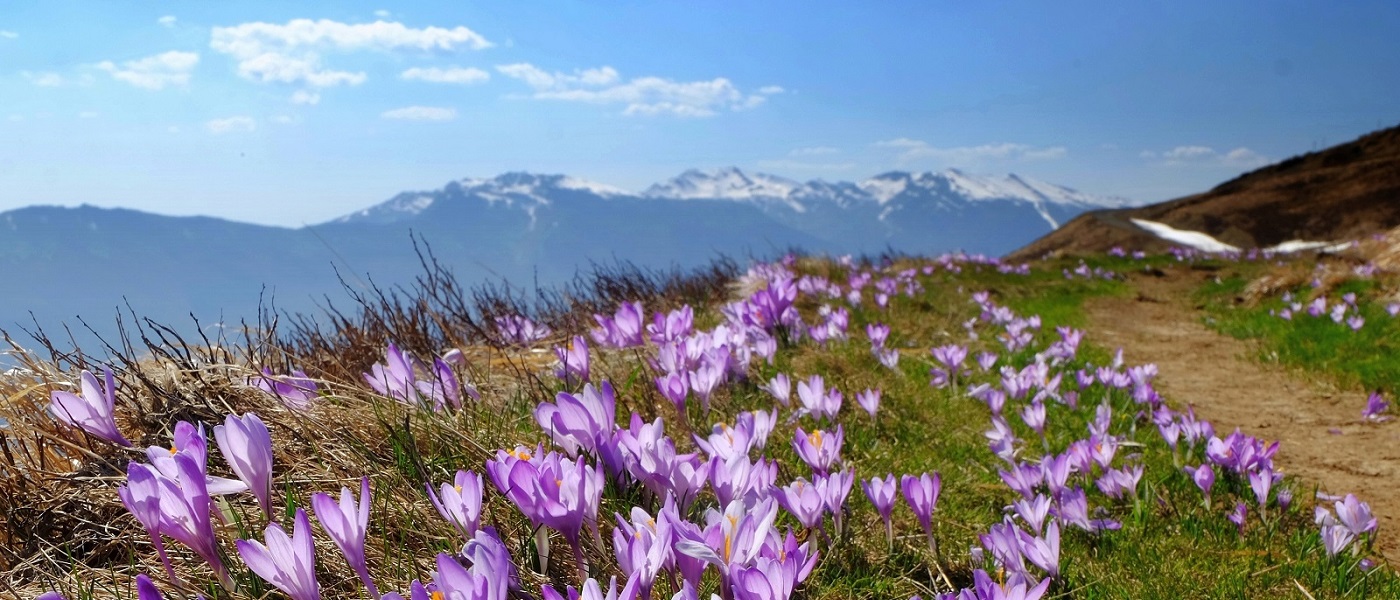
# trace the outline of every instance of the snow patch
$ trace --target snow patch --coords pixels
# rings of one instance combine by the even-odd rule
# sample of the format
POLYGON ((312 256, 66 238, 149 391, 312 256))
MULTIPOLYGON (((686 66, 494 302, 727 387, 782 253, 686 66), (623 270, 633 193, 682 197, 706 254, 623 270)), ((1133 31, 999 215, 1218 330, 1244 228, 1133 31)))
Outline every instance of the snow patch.
POLYGON ((1222 242, 1203 232, 1177 229, 1165 224, 1136 218, 1131 218, 1131 222, 1164 240, 1198 250, 1215 253, 1234 252, 1240 252, 1239 248, 1222 242))
POLYGON ((1291 253, 1304 251, 1317 250, 1324 252, 1336 252, 1347 249, 1351 244, 1346 242, 1338 243, 1334 242, 1290 240, 1267 248, 1264 250, 1279 253, 1291 253))

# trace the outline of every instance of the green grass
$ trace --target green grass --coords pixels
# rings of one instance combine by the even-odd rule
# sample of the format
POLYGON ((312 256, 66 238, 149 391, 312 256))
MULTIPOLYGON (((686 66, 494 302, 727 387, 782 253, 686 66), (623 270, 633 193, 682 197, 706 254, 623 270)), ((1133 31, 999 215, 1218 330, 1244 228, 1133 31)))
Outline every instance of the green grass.
MULTIPOLYGON (((1365 325, 1355 332, 1344 323, 1335 323, 1329 316, 1311 317, 1302 310, 1288 321, 1275 314, 1286 306, 1280 295, 1249 305, 1236 302, 1248 282, 1258 275, 1258 268, 1239 268, 1204 286, 1197 293, 1198 302, 1205 307, 1208 325, 1227 335, 1256 341, 1258 359, 1278 364, 1326 379, 1343 388, 1394 391, 1400 390, 1400 320, 1387 314, 1384 302, 1378 299, 1378 286, 1371 280, 1352 280, 1344 282, 1328 294, 1329 308, 1347 292, 1357 293, 1359 313, 1365 318, 1365 325)), ((1291 290, 1306 306, 1313 292, 1308 286, 1291 290)))
MULTIPOLYGON (((971 350, 997 352, 1001 364, 1026 365, 1057 336, 1057 326, 1082 327, 1086 299, 1130 293, 1122 281, 1062 277, 1078 262, 1050 262, 1023 276, 968 265, 963 271, 918 278, 925 289, 915 297, 894 296, 887 310, 867 302, 851 309, 850 340, 820 347, 807 343, 782 347, 773 365, 756 362, 750 380, 721 390, 707 419, 693 406, 687 418, 701 431, 744 410, 771 408, 774 402, 756 386, 781 371, 799 380, 818 373, 846 395, 840 419, 846 434, 843 456, 858 478, 940 471, 944 483, 934 521, 941 557, 931 555, 916 520, 901 499, 894 513, 895 542, 887 546, 884 528, 857 483, 848 498, 845 530, 821 549, 822 561, 798 593, 803 598, 907 598, 944 589, 944 575, 958 586, 970 585, 973 570, 992 565, 973 561, 969 551, 1017 497, 998 477, 1005 464, 987 449, 988 408, 957 390, 929 386, 930 347, 969 341, 963 324, 980 313, 970 296, 981 289, 1022 316, 1039 315, 1043 322, 1033 346, 1008 356, 989 325, 981 324, 971 350), (876 320, 893 328, 888 345, 902 351, 898 370, 885 369, 870 353, 863 328, 876 320), (880 412, 873 421, 855 404, 855 395, 868 387, 884 391, 880 412)), ((1246 482, 1222 475, 1210 510, 1179 465, 1200 463, 1203 448, 1174 455, 1126 392, 1095 386, 1080 393, 1078 410, 1049 401, 1046 446, 1017 416, 1023 402, 1007 402, 1007 419, 1024 443, 1019 459, 1033 462, 1084 437, 1097 405, 1106 401, 1113 409, 1111 432, 1128 440, 1113 464, 1141 464, 1146 468, 1135 499, 1112 500, 1089 487, 1089 505, 1122 522, 1122 530, 1093 534, 1066 527, 1061 548, 1062 576, 1051 589, 1054 598, 1261 598, 1298 596, 1300 587, 1318 598, 1400 597, 1400 581, 1388 567, 1362 573, 1356 564, 1364 555, 1326 559, 1312 520, 1312 483, 1287 479, 1296 499, 1287 511, 1273 505, 1263 522, 1246 482), (1242 536, 1226 515, 1238 500, 1250 505, 1249 521, 1242 536)), ((562 388, 546 375, 457 415, 414 411, 386 400, 328 397, 322 412, 338 416, 296 433, 273 424, 273 439, 291 444, 307 470, 325 455, 322 475, 294 472, 279 465, 278 482, 287 515, 314 491, 332 491, 341 482, 367 472, 373 478, 375 499, 370 526, 371 570, 382 590, 405 590, 410 579, 429 577, 433 552, 455 552, 458 541, 428 503, 422 483, 447 481, 457 468, 483 472, 483 462, 498 448, 543 441, 530 410, 562 388)), ((617 388, 620 422, 634 409, 648 419, 662 416, 682 452, 693 449, 676 413, 655 391, 648 371, 631 351, 594 354, 595 381, 609 378, 617 388)), ((565 544, 557 538, 550 574, 537 575, 529 525, 503 497, 489 490, 483 521, 498 528, 532 595, 542 583, 574 584, 565 544)), ((76 596, 131 596, 126 586, 141 545, 135 545, 119 565, 84 565, 67 589, 76 596)), ((809 473, 789 445, 797 425, 812 431, 812 420, 777 425, 765 454, 780 463, 779 486, 809 473)), ((326 598, 361 597, 358 585, 338 554, 324 546, 318 556, 326 598)), ((1065 367, 1061 390, 1075 389, 1074 370, 1108 363, 1111 355, 1088 336, 1076 360, 1065 367)), ((607 540, 612 515, 643 501, 642 494, 608 485, 600 514, 607 540)), ((211 598, 250 598, 270 589, 233 559, 228 566, 246 586, 232 596, 212 585, 203 591, 211 598)), ((1085 264, 1117 271, 1148 268, 1154 264, 1102 257, 1085 264)), ((259 529, 262 521, 245 497, 234 502, 246 529, 259 529)), ((605 578, 619 571, 606 551, 593 555, 594 576, 605 578)), ((1227 277, 1206 298, 1225 298, 1243 283, 1227 277)), ((844 271, 828 262, 803 265, 844 282, 844 271)), ((994 381, 995 373, 976 373, 960 386, 994 381)), ((697 313, 697 325, 719 323, 715 310, 697 313)), ((692 519, 715 502, 708 494, 697 501, 692 519)), ((662 578, 653 597, 669 598, 672 591, 662 578)), ((801 307, 812 318, 818 305, 808 298, 801 307)), ((702 598, 718 587, 711 573, 702 598)), ((799 532, 817 544, 821 533, 799 532)), ((800 528, 786 513, 780 524, 800 528)), ((1317 350, 1342 348, 1340 340, 1317 350)))
MULTIPOLYGON (((800 376, 815 372, 837 375, 836 384, 850 395, 866 387, 883 387, 886 400, 878 421, 872 424, 863 414, 847 421, 847 454, 859 477, 941 470, 944 484, 936 519, 945 568, 957 584, 967 582, 974 567, 967 550, 977 543, 976 536, 1001 520, 1002 508, 1018 498, 997 477, 1004 464, 988 451, 982 432, 989 428, 988 410, 978 401, 928 386, 928 347, 962 339, 961 322, 976 315, 967 294, 980 289, 992 290, 994 300, 1024 315, 1039 314, 1043 320, 1040 348, 1058 325, 1083 325, 1083 301, 1093 296, 1127 294, 1127 286, 1117 281, 1063 279, 1057 264, 1025 276, 1003 275, 987 270, 970 270, 956 276, 936 275, 920 298, 896 299, 888 313, 864 308, 853 313, 852 331, 875 319, 891 324, 901 346, 913 346, 894 375, 878 367, 861 341, 827 351, 803 347, 777 366, 800 376)), ((1142 447, 1120 450, 1120 457, 1137 452, 1145 469, 1138 502, 1108 502, 1108 514, 1123 521, 1123 530, 1096 535, 1067 528, 1061 549, 1064 577, 1052 587, 1053 594, 1077 598, 1252 598, 1296 595, 1299 584, 1319 597, 1386 597, 1400 594, 1400 584, 1390 572, 1361 573, 1352 558, 1325 559, 1307 501, 1299 500, 1285 513, 1274 507, 1267 525, 1260 522, 1248 483, 1224 478, 1217 484, 1213 512, 1204 509, 1200 493, 1177 465, 1152 424, 1136 419, 1137 406, 1120 390, 1106 394, 1114 409, 1114 433, 1130 435, 1142 447), (1237 500, 1250 505, 1250 520, 1243 537, 1225 515, 1237 500)), ((882 527, 864 497, 852 492, 851 539, 831 550, 808 588, 812 597, 904 597, 927 593, 936 578, 917 526, 907 508, 896 509, 896 531, 902 533, 892 553, 885 549, 882 527)), ((1050 404, 1048 444, 1056 453, 1083 436, 1094 405, 1104 394, 1083 396, 1084 409, 1076 411, 1054 403, 1050 404)), ((1034 434, 1010 411, 1007 418, 1028 443, 1021 460, 1037 460, 1042 452, 1034 434)), ((1110 358, 1104 349, 1085 343, 1079 356, 1103 364, 1110 358)), ((1308 483, 1289 481, 1299 499, 1312 497, 1308 483)), ((1141 264, 1109 259, 1101 262, 1117 269, 1141 268, 1141 264)), ((985 335, 974 346, 1001 353, 999 345, 985 335)), ((1090 490, 1091 507, 1107 499, 1090 490)), ((1015 361, 1025 365, 1031 358, 1024 351, 1015 361)))

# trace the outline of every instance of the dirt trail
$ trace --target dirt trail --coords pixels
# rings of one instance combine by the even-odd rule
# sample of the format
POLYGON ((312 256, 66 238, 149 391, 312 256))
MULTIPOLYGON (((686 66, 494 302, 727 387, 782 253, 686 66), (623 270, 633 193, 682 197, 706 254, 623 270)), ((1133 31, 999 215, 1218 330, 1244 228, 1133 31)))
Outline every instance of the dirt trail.
MULTIPOLYGON (((1088 339, 1110 348, 1124 347, 1124 357, 1130 364, 1155 363, 1160 368, 1156 386, 1173 406, 1195 405, 1197 414, 1211 421, 1220 436, 1238 428, 1251 435, 1281 442, 1275 461, 1282 471, 1320 484, 1320 490, 1335 494, 1353 493, 1370 504, 1380 523, 1378 551, 1393 563, 1400 562, 1400 467, 1400 420, 1377 424, 1362 423, 1359 419, 1367 394, 1359 390, 1344 390, 1307 380, 1278 368, 1255 361, 1249 343, 1213 332, 1201 323, 1201 313, 1190 304, 1190 294, 1211 274, 1177 268, 1160 277, 1135 273, 1131 280, 1137 296, 1092 299, 1086 307, 1090 321, 1088 339)), ((1302 493, 1294 501, 1309 502, 1302 493)))

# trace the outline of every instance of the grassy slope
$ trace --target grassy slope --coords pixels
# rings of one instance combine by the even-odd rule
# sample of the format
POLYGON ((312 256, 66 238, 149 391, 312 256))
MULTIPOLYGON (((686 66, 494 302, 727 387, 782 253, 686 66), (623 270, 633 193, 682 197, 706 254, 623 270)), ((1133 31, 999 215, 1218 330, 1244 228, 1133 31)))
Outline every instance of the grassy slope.
MULTIPOLYGON (((988 412, 980 402, 928 386, 929 347, 967 339, 961 323, 977 315, 967 295, 982 288, 1023 315, 1040 314, 1045 321, 1035 348, 1053 338, 1055 325, 1083 323, 1079 305, 1091 295, 1125 293, 1122 284, 1099 280, 1064 280, 1057 264, 1023 277, 976 269, 921 278, 926 291, 914 298, 894 297, 887 312, 868 304, 852 310, 851 342, 784 348, 774 366, 759 365, 756 382, 780 370, 798 378, 819 372, 845 393, 846 459, 860 477, 940 470, 944 486, 935 519, 945 569, 956 584, 968 584, 973 567, 967 552, 1014 498, 996 474, 1003 464, 986 449, 988 412), (872 358, 862 331, 871 320, 891 324, 890 344, 904 353, 897 373, 886 370, 872 358), (873 423, 854 403, 855 393, 869 386, 884 390, 882 409, 873 423)), ((1083 435, 1094 405, 1106 396, 1114 408, 1114 433, 1133 436, 1142 446, 1121 448, 1117 465, 1136 453, 1146 468, 1138 501, 1111 501, 1091 490, 1089 501, 1123 522, 1123 530, 1098 536, 1067 529, 1062 550, 1063 578, 1051 590, 1059 596, 1080 598, 1276 597, 1295 593, 1301 585, 1320 597, 1400 597, 1400 584, 1388 569, 1361 573, 1352 557, 1326 561, 1311 516, 1311 504, 1301 491, 1287 515, 1274 508, 1267 526, 1260 522, 1247 484, 1222 478, 1216 487, 1214 510, 1209 511, 1150 423, 1135 419, 1136 407, 1123 391, 1108 392, 1096 387, 1084 392, 1079 411, 1051 402, 1048 446, 1057 453, 1083 435), (1242 538, 1224 513, 1240 497, 1250 505, 1250 522, 1242 538)), ((481 471, 483 461, 496 448, 542 440, 529 414, 535 403, 552 396, 552 378, 486 386, 487 404, 458 416, 414 413, 342 383, 311 419, 298 419, 255 396, 221 397, 228 407, 269 415, 278 453, 279 510, 288 515, 315 491, 330 491, 366 472, 375 480, 375 505, 370 524, 370 566, 382 589, 404 589, 409 578, 427 577, 433 552, 456 550, 452 533, 428 504, 421 482, 446 480, 458 467, 481 471)), ((903 598, 932 591, 937 572, 912 515, 902 504, 895 512, 897 538, 891 552, 886 546, 882 526, 857 485, 850 493, 846 533, 829 549, 805 589, 806 598, 903 598)), ((102 545, 54 540, 60 552, 19 575, 22 581, 63 587, 72 597, 130 596, 129 580, 136 570, 160 572, 137 525, 115 505, 115 468, 99 481, 56 481, 51 485, 86 491, 98 506, 88 506, 116 542, 102 545)), ((619 410, 666 417, 670 434, 680 438, 672 410, 652 390, 649 373, 628 352, 595 355, 595 373, 618 385, 619 410)), ((492 492, 484 520, 499 527, 532 591, 545 579, 530 573, 529 529, 512 507, 492 492)), ((331 545, 321 539, 320 562, 327 597, 358 597, 355 580, 331 545)), ((725 419, 739 410, 771 407, 772 401, 752 384, 739 384, 720 394, 711 420, 725 419)), ((780 484, 807 473, 789 447, 794 425, 780 425, 770 438, 768 454, 781 462, 780 484)), ((475 362, 478 381, 509 381, 517 372, 505 356, 475 362)), ((243 534, 262 529, 249 498, 236 498, 232 506, 243 534)), ((601 515, 624 512, 636 500, 623 490, 608 490, 601 515)), ((234 560, 229 563, 246 587, 237 597, 258 597, 267 588, 234 560)), ((1008 418, 1028 445, 1022 460, 1039 458, 1035 436, 1010 412, 1008 418)), ((1103 365, 1110 357, 1089 339, 1079 357, 1103 365)), ((568 580, 567 560, 560 559, 550 575, 557 584, 568 580)), ((974 349, 1003 350, 988 335, 974 349)), ((214 471, 228 472, 217 456, 211 456, 214 471)), ((1102 265, 1130 269, 1126 261, 1103 261, 1102 265)), ((212 597, 228 597, 211 584, 205 591, 212 597)), ((1031 353, 1022 351, 1015 364, 1027 364, 1031 353)), ((594 565, 610 564, 610 559, 595 554, 594 565)), ((212 421, 211 414, 182 412, 212 421)), ((839 274, 830 264, 815 269, 839 274)), ((713 312, 699 320, 717 323, 713 312)), ((664 583, 655 597, 668 597, 664 583)))

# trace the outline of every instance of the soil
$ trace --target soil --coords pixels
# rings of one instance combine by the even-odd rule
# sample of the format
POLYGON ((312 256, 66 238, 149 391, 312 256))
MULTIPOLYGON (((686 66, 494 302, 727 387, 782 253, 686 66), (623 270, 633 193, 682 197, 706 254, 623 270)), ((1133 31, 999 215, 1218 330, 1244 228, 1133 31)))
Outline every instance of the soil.
POLYGON ((1277 468, 1306 482, 1295 496, 1295 503, 1309 503, 1312 483, 1322 492, 1339 495, 1350 493, 1369 503, 1380 524, 1376 550, 1393 564, 1400 561, 1400 453, 1400 421, 1367 424, 1359 419, 1368 394, 1361 390, 1341 390, 1324 382, 1309 380, 1304 374, 1261 363, 1251 343, 1215 333, 1203 324, 1204 314, 1190 303, 1191 292, 1213 274, 1188 270, 1183 267, 1155 275, 1135 273, 1130 280, 1138 293, 1134 296, 1092 299, 1086 306, 1090 324, 1086 338, 1109 348, 1123 348, 1127 364, 1155 363, 1160 371, 1155 386, 1176 410, 1194 404, 1198 416, 1210 420, 1221 437, 1237 427, 1249 435, 1281 442, 1275 461, 1277 468))

